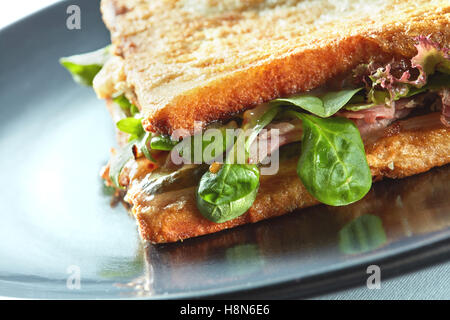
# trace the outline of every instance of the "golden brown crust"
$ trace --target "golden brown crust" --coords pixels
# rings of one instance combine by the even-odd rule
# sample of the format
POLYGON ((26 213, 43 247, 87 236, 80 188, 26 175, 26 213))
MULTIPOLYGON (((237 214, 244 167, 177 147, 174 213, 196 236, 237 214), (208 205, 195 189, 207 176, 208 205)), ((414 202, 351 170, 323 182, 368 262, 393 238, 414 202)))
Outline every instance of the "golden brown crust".
POLYGON ((374 177, 378 177, 401 178, 427 171, 434 167, 444 165, 450 162, 450 128, 446 127, 439 123, 439 113, 435 113, 417 118, 416 119, 432 120, 433 126, 428 127, 426 131, 416 128, 412 129, 408 129, 408 121, 400 121, 396 127, 397 133, 386 136, 371 145, 366 145, 366 151, 368 162, 374 177))
MULTIPOLYGON (((133 212, 138 222, 140 233, 143 239, 155 243, 172 242, 215 232, 248 223, 254 222, 288 213, 296 209, 308 207, 319 203, 306 190, 296 173, 296 167, 297 159, 293 159, 281 165, 279 173, 273 176, 262 176, 257 197, 253 205, 247 213, 233 220, 219 224, 209 221, 202 216, 196 207, 195 194, 195 188, 185 189, 160 196, 150 196, 146 194, 139 188, 129 190, 128 196, 134 205, 133 212)), ((433 167, 450 163, 450 129, 439 124, 439 113, 429 115, 398 122, 395 126, 395 130, 387 131, 377 141, 368 143, 365 147, 368 161, 374 178, 389 177, 395 178, 408 176, 427 171, 433 167)))
POLYGON ((174 129, 183 128, 192 131, 194 120, 206 122, 222 119, 267 100, 311 89, 324 83, 337 74, 349 71, 359 63, 366 62, 370 59, 383 60, 398 55, 409 57, 415 55, 414 38, 420 35, 429 35, 443 45, 448 45, 450 38, 449 18, 450 6, 448 1, 395 1, 391 0, 313 1, 213 0, 205 1, 183 0, 102 0, 103 17, 112 35, 112 40, 125 60, 125 71, 129 86, 134 89, 140 106, 145 116, 144 124, 148 130, 169 133, 174 129))

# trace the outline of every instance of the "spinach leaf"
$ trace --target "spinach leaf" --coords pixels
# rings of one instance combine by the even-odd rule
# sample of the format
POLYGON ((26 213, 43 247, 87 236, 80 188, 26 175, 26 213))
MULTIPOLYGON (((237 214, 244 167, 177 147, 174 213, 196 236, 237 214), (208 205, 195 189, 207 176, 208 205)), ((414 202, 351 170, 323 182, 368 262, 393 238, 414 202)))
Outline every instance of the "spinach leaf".
POLYGON ((354 111, 358 111, 368 109, 373 107, 377 105, 373 103, 368 103, 366 104, 350 104, 344 107, 345 110, 354 111))
POLYGON ((282 98, 273 100, 272 103, 278 103, 283 104, 287 103, 291 105, 295 105, 316 115, 324 118, 332 116, 334 114, 347 104, 353 97, 357 93, 363 88, 357 88, 359 89, 341 90, 342 91, 329 92, 320 95, 302 94, 297 95, 287 98, 282 98))
POLYGON ((150 145, 151 145, 151 149, 157 150, 168 151, 172 150, 174 146, 178 144, 178 142, 176 141, 171 140, 170 136, 164 135, 160 135, 152 137, 150 145))
POLYGON ((264 113, 259 117, 252 119, 243 126, 243 140, 238 137, 237 141, 227 156, 225 163, 217 173, 207 172, 201 178, 199 187, 197 191, 197 206, 204 217, 214 222, 221 223, 235 218, 245 213, 252 205, 256 197, 259 186, 259 169, 257 165, 253 164, 242 164, 236 163, 237 148, 242 147, 237 145, 244 141, 245 155, 245 161, 247 161, 249 148, 251 144, 263 128, 271 122, 280 110, 279 106, 265 106, 264 113), (251 128, 252 132, 247 138, 244 131, 251 128))
POLYGON ((152 161, 156 161, 155 160, 151 154, 151 148, 148 148, 148 146, 152 137, 152 134, 149 132, 145 132, 145 134, 137 140, 136 145, 138 149, 143 153, 146 158, 152 161))
POLYGON ((120 120, 116 123, 117 128, 121 131, 130 134, 130 141, 138 138, 145 134, 145 131, 142 126, 141 119, 136 118, 132 117, 128 117, 120 120))
POLYGON ((249 149, 251 145, 263 128, 269 124, 275 117, 281 108, 276 105, 268 105, 264 107, 262 116, 253 118, 243 126, 242 139, 237 137, 236 142, 231 150, 227 155, 225 163, 217 173, 207 172, 201 178, 199 187, 197 191, 197 206, 205 218, 218 223, 227 221, 238 217, 246 212, 252 205, 258 192, 259 184, 259 169, 257 165, 253 164, 242 164, 236 163, 237 150, 240 146, 237 144, 244 142, 245 154, 245 161, 247 161, 249 149), (251 129, 252 131, 249 136, 245 136, 245 131, 251 129))
POLYGON ((121 95, 113 99, 114 102, 119 105, 122 110, 124 111, 127 116, 131 116, 133 117, 137 114, 139 113, 139 109, 127 99, 124 95, 121 95))
POLYGON ((208 129, 200 135, 191 136, 178 143, 173 151, 178 153, 188 163, 197 163, 195 164, 205 163, 210 164, 216 161, 222 162, 224 159, 218 157, 231 148, 236 140, 235 134, 227 134, 227 129, 235 129, 237 123, 233 122, 224 126, 208 128, 208 129), (196 151, 196 143, 199 143, 200 147, 196 151), (197 151, 199 155, 196 154, 197 151), (208 130, 213 129, 215 130, 208 130))
POLYGON ((101 69, 110 56, 110 46, 106 47, 92 52, 68 57, 64 57, 60 59, 60 64, 66 68, 72 75, 74 81, 80 84, 91 86, 94 78, 101 69))
POLYGON ((370 190, 372 179, 371 172, 367 162, 363 143, 358 128, 349 120, 344 118, 336 117, 325 119, 302 113, 289 112, 302 120, 303 128, 302 152, 297 167, 297 173, 308 191, 319 201, 326 204, 336 206, 346 205, 359 200, 370 190))
POLYGON ((235 218, 246 212, 252 205, 255 199, 259 185, 259 170, 256 165, 236 164, 224 164, 217 173, 207 172, 202 176, 197 192, 197 205, 202 215, 211 221, 221 223, 235 218))

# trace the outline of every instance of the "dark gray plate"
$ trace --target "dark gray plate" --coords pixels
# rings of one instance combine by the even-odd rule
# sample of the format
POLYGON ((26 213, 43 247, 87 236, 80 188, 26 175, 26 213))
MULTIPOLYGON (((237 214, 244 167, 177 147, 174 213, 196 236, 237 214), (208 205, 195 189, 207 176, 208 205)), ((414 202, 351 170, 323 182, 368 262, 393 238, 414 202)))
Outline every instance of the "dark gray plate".
POLYGON ((113 125, 102 101, 97 100, 92 90, 74 84, 68 73, 57 63, 59 57, 96 49, 107 44, 109 39, 100 17, 97 1, 69 1, 81 6, 82 30, 66 30, 67 2, 57 4, 0 31, 0 174, 2 181, 0 200, 0 296, 44 298, 117 298, 126 297, 189 298, 205 296, 260 297, 292 297, 326 291, 350 284, 364 283, 366 266, 373 263, 381 264, 382 272, 397 273, 447 255, 450 235, 450 198, 448 194, 450 167, 442 168, 401 181, 385 181, 377 184, 365 199, 354 205, 342 208, 320 206, 268 221, 178 243, 147 248, 140 244, 135 223, 122 206, 110 208, 110 196, 104 194, 98 172, 107 159, 110 147, 115 145, 113 125), (79 272, 81 288, 77 289, 75 278, 79 272))

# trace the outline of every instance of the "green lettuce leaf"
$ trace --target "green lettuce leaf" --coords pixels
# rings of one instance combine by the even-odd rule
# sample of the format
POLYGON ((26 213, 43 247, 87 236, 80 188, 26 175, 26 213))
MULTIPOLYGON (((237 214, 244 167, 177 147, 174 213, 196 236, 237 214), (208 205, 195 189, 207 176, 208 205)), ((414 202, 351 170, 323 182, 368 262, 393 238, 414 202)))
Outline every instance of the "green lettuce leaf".
POLYGON ((134 117, 135 115, 139 114, 139 109, 127 99, 124 95, 121 95, 113 99, 113 101, 120 106, 120 107, 125 113, 128 116, 134 117))
POLYGON ((438 71, 446 74, 450 74, 450 59, 447 50, 440 48, 439 44, 432 41, 429 37, 418 37, 418 43, 416 47, 418 51, 417 55, 411 59, 412 66, 418 68, 422 72, 423 72, 427 75, 431 75, 438 71))
POLYGON ((359 200, 371 189, 372 177, 367 161, 363 143, 358 129, 352 121, 341 117, 323 118, 316 117, 312 115, 290 111, 290 114, 302 119, 303 129, 302 149, 297 168, 298 175, 308 191, 318 200, 323 203, 334 206, 340 206, 349 204, 359 200))
POLYGON ((216 223, 221 223, 235 218, 246 212, 251 206, 255 200, 259 184, 259 170, 256 165, 234 164, 224 164, 217 173, 212 173, 208 170, 202 177, 197 192, 197 206, 204 217, 216 223))
POLYGON ((151 149, 157 150, 168 151, 172 150, 174 146, 178 144, 178 142, 176 141, 172 141, 170 137, 171 136, 163 135, 160 135, 152 137, 151 142, 151 149))
POLYGON ((72 75, 74 81, 80 84, 88 86, 92 86, 93 79, 96 75, 101 69, 110 56, 110 46, 91 52, 83 54, 60 58, 60 64, 66 68, 72 75))
POLYGON ((139 118, 130 117, 119 120, 116 124, 117 128, 121 131, 130 134, 130 141, 138 138, 144 135, 145 131, 142 125, 141 119, 139 118))
POLYGON ((319 95, 303 94, 296 95, 288 98, 282 98, 273 100, 272 103, 278 103, 283 104, 287 103, 291 105, 297 106, 312 113, 313 114, 323 118, 326 118, 332 116, 348 103, 362 88, 356 88, 358 89, 340 90, 341 91, 328 92, 324 94, 319 95))

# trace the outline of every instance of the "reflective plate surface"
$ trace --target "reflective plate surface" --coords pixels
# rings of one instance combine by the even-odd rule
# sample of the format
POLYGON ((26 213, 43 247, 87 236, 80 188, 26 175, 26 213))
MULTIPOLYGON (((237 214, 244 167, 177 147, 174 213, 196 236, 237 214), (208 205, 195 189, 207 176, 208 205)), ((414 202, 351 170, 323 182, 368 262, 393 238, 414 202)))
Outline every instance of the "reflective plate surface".
POLYGON ((338 208, 319 206, 267 221, 174 244, 146 248, 140 243, 135 223, 122 206, 110 207, 111 198, 103 189, 98 173, 102 165, 107 161, 110 147, 115 145, 113 125, 102 101, 97 100, 91 89, 77 86, 58 63, 59 57, 101 48, 110 41, 100 17, 97 1, 70 1, 80 6, 82 17, 82 30, 66 30, 67 2, 57 4, 0 31, 0 175, 2 182, 0 197, 0 296, 34 298, 188 298, 257 292, 262 296, 275 298, 274 293, 288 287, 291 295, 329 290, 357 270, 364 270, 371 263, 399 257, 393 269, 426 259, 422 251, 431 252, 437 248, 440 256, 447 254, 450 235, 450 199, 449 195, 450 167, 439 168, 404 180, 378 182, 365 198, 354 205, 338 208))

